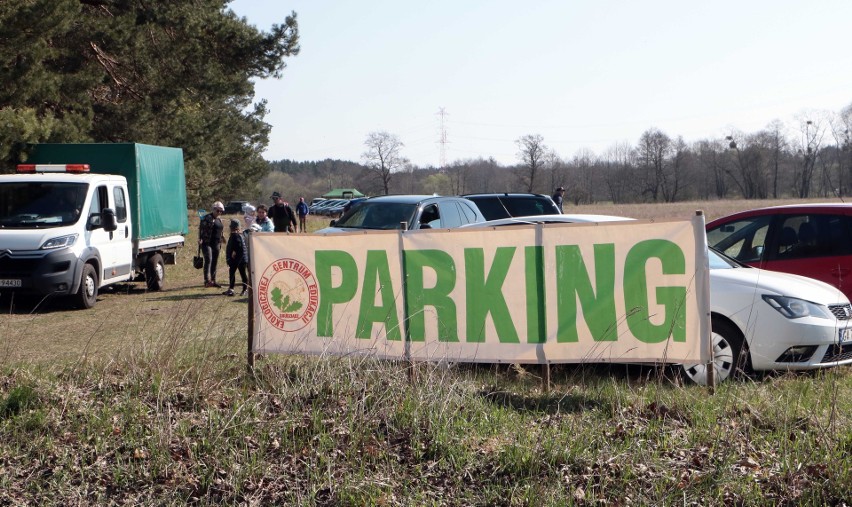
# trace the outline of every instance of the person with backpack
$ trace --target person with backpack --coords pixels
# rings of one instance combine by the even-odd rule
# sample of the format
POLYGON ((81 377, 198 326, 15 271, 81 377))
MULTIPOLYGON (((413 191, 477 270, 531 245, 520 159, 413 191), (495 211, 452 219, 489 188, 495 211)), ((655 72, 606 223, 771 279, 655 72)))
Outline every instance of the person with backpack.
POLYGON ((270 196, 274 200, 275 204, 269 208, 268 216, 273 220, 275 232, 295 232, 297 223, 293 210, 288 203, 284 201, 280 193, 276 191, 270 196))
POLYGON ((203 255, 204 263, 203 267, 204 279, 204 287, 208 288, 211 287, 219 288, 222 286, 216 282, 216 276, 218 261, 221 245, 224 241, 223 226, 221 219, 219 218, 224 211, 224 206, 219 200, 213 203, 211 212, 202 217, 199 228, 199 245, 203 255))

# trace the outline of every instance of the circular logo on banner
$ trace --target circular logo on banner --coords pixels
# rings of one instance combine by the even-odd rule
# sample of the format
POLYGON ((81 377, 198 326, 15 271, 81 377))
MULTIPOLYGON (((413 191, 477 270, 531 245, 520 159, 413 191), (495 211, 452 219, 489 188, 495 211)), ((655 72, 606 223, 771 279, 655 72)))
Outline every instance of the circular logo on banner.
POLYGON ((310 323, 316 313, 318 302, 318 288, 314 274, 300 261, 289 258, 279 259, 268 266, 264 272, 258 285, 258 303, 265 318, 275 327, 281 330, 289 332, 301 329, 310 323))

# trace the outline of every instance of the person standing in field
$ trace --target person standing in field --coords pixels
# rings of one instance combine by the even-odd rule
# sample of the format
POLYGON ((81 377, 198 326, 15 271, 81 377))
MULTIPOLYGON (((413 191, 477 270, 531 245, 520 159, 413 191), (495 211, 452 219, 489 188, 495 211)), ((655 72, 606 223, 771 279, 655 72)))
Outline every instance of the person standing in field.
POLYGON ((222 286, 216 282, 216 276, 218 261, 221 245, 224 241, 223 226, 221 219, 219 218, 224 211, 224 206, 219 200, 213 203, 211 212, 202 217, 199 228, 199 244, 201 248, 204 261, 203 269, 204 277, 204 287, 214 287, 219 288, 222 286))
POLYGON ((561 185, 555 191, 552 197, 552 199, 559 209, 560 213, 564 213, 563 209, 563 205, 565 190, 561 185))
POLYGON ((287 202, 284 201, 280 193, 276 191, 271 196, 275 203, 269 210, 268 216, 273 220, 275 231, 280 232, 295 232, 296 222, 295 214, 287 202))
POLYGON ((244 296, 247 291, 247 276, 246 267, 248 263, 248 254, 244 237, 240 230, 240 222, 233 218, 230 222, 230 234, 226 248, 226 261, 229 267, 229 287, 223 294, 227 296, 234 296, 235 277, 237 269, 239 270, 242 283, 242 290, 239 296, 244 296))
POLYGON ((306 225, 306 218, 309 213, 308 205, 304 202, 304 197, 300 197, 297 205, 296 210, 299 220, 299 232, 305 233, 307 232, 306 225))

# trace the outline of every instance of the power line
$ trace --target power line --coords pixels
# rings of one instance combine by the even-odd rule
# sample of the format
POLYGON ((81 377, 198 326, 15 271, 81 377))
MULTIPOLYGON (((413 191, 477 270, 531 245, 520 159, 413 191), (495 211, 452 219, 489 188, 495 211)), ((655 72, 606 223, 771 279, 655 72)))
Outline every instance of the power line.
POLYGON ((440 166, 441 170, 445 170, 447 163, 446 150, 446 146, 448 142, 447 137, 447 132, 445 122, 445 118, 448 114, 442 106, 436 114, 440 117, 440 137, 438 142, 440 143, 440 166))

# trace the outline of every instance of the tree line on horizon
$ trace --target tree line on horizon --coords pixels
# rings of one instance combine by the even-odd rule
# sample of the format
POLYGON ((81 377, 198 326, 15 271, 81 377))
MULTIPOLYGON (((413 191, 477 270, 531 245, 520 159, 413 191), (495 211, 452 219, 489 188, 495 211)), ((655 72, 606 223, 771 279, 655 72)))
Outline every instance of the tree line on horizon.
POLYGON ((642 133, 636 144, 618 143, 598 155, 584 148, 567 160, 547 146, 542 135, 530 134, 517 139, 517 164, 502 165, 491 158, 457 160, 442 168, 432 166, 418 167, 403 157, 404 145, 398 137, 387 132, 372 132, 365 141, 366 149, 360 162, 328 159, 317 161, 278 160, 269 162, 270 173, 261 181, 262 188, 279 187, 288 195, 316 197, 336 187, 355 188, 368 195, 395 193, 439 194, 448 195, 487 192, 532 192, 550 195, 558 185, 566 188, 566 201, 581 205, 602 202, 625 203, 648 203, 719 199, 836 198, 852 195, 852 103, 837 113, 826 112, 801 115, 788 125, 776 119, 760 131, 749 133, 732 129, 728 135, 686 143, 681 136, 674 137, 656 128, 651 128, 642 133))

